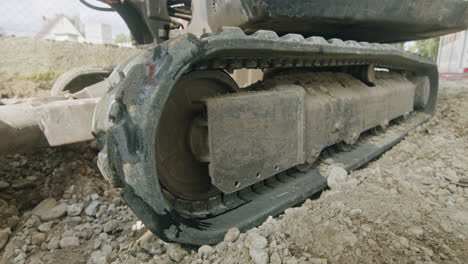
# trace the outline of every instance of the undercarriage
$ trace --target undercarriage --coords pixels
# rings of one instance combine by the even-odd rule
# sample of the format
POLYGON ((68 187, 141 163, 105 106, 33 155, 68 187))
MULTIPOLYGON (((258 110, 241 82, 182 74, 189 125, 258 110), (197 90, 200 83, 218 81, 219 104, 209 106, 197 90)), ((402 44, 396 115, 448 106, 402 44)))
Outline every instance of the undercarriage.
POLYGON ((110 78, 115 85, 97 106, 93 131, 102 149, 98 164, 105 177, 123 190, 123 194, 135 212, 153 232, 166 240, 189 244, 212 244, 219 241, 230 227, 236 226, 244 230, 259 224, 270 215, 275 215, 326 187, 326 180, 317 169, 321 153, 327 153, 332 160, 348 170, 355 169, 388 149, 412 129, 428 119, 433 112, 437 94, 437 69, 431 60, 403 52, 387 45, 325 39, 317 37, 305 39, 299 35, 292 34, 281 37, 270 31, 260 31, 252 35, 245 35, 239 28, 225 28, 200 39, 187 35, 166 42, 136 57, 115 71, 110 78), (227 73, 244 68, 262 68, 265 72, 264 80, 240 89, 227 73))

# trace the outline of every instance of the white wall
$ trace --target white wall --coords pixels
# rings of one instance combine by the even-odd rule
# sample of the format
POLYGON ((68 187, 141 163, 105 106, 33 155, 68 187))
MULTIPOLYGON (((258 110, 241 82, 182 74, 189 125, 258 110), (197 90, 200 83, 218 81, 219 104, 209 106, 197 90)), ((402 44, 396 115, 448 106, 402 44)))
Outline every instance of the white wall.
POLYGON ((87 42, 98 44, 108 44, 113 43, 112 34, 112 28, 110 25, 106 24, 85 24, 84 29, 85 27, 85 37, 87 42))
POLYGON ((439 50, 438 61, 439 72, 444 73, 462 73, 468 69, 468 31, 463 31, 441 37, 440 42, 439 50))

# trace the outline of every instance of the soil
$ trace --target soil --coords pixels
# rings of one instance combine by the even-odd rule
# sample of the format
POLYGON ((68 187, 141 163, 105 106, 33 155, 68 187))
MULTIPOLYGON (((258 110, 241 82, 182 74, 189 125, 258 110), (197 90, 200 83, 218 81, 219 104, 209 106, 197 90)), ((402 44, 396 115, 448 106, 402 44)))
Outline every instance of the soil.
POLYGON ((17 97, 18 98, 34 96, 46 96, 50 94, 50 88, 56 78, 61 74, 73 68, 84 66, 109 67, 114 67, 125 59, 134 54, 138 53, 138 49, 132 48, 123 48, 113 45, 96 45, 64 41, 53 41, 35 40, 28 38, 19 38, 4 36, 0 36, 0 99, 17 97))
MULTIPOLYGON (((120 198, 119 193, 104 180, 96 166, 97 147, 95 141, 56 148, 42 149, 29 153, 0 156, 0 263, 36 264, 45 263, 200 263, 287 263, 468 263, 468 80, 441 81, 437 113, 430 121, 409 134, 403 141, 363 168, 335 177, 334 173, 343 173, 340 167, 324 165, 322 169, 334 179, 332 188, 321 193, 320 197, 308 200, 275 218, 271 217, 260 226, 240 235, 234 228, 226 236, 224 241, 214 246, 204 246, 196 249, 163 242, 149 232, 120 198)), ((0 94, 7 98, 47 94, 50 83, 39 85, 40 81, 24 81, 21 76, 27 73, 62 71, 69 66, 107 66, 118 62, 137 51, 111 47, 93 46, 62 42, 46 42, 0 37, 1 58, 0 72, 9 78, 0 78, 0 94), (3 60, 3 53, 7 53, 9 59, 3 60), (13 52, 24 53, 17 57, 13 52), (76 61, 69 56, 75 54, 76 61), (26 63, 26 59, 36 63, 26 63)))

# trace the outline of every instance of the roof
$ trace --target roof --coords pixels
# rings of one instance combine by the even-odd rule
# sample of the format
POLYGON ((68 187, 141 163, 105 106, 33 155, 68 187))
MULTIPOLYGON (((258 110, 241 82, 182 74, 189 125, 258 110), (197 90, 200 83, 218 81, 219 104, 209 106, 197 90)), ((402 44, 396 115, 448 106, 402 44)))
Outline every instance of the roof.
POLYGON ((63 15, 59 15, 54 18, 48 21, 48 23, 43 26, 41 30, 37 33, 35 37, 38 38, 43 38, 48 34, 50 30, 52 30, 55 25, 63 18, 67 19, 73 26, 75 26, 75 29, 81 34, 80 30, 77 28, 76 27, 73 22, 67 16, 63 15))

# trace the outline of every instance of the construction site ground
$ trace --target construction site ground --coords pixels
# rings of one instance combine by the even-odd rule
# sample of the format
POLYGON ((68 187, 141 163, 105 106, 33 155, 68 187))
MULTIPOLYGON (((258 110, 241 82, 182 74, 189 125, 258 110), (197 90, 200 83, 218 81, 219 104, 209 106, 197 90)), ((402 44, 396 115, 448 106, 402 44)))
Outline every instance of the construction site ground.
MULTIPOLYGON (((163 242, 149 232, 133 213, 119 195, 119 190, 112 187, 103 179, 96 165, 98 149, 95 142, 90 142, 0 156, 0 264, 83 263, 95 264, 112 263, 199 263, 272 263, 276 264, 329 263, 468 263, 468 100, 468 80, 441 80, 437 113, 430 121, 409 134, 402 142, 364 167, 348 174, 326 160, 322 160, 321 171, 329 176, 330 188, 315 198, 307 200, 277 217, 270 217, 259 227, 240 234, 236 229, 229 230, 223 242, 216 245, 191 248, 163 242)), ((25 38, 0 37, 0 98, 16 98, 47 95, 54 79, 68 69, 79 66, 113 66, 139 50, 135 49, 62 42, 39 41, 25 38)))

